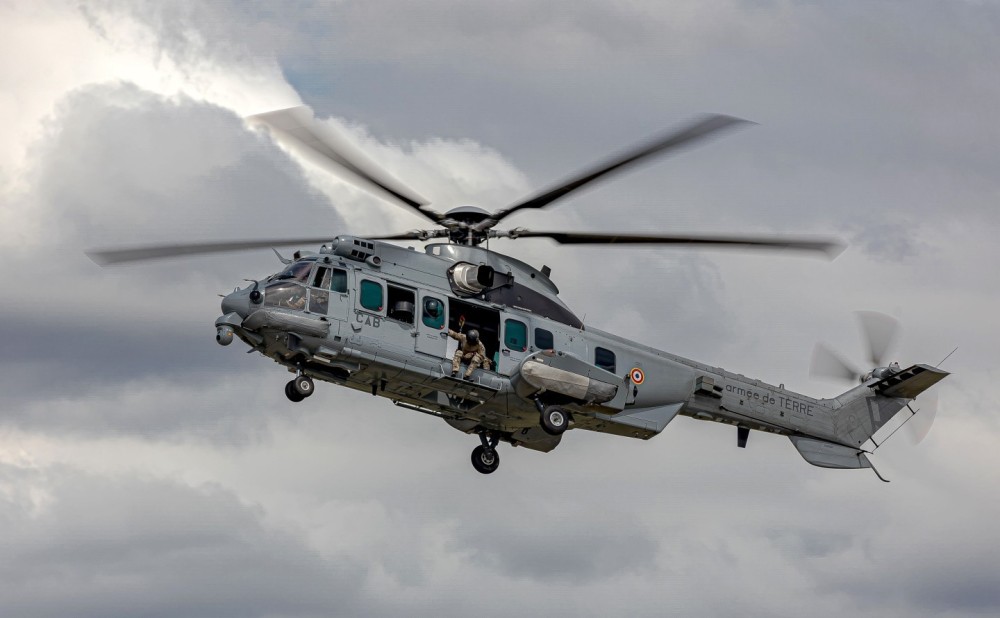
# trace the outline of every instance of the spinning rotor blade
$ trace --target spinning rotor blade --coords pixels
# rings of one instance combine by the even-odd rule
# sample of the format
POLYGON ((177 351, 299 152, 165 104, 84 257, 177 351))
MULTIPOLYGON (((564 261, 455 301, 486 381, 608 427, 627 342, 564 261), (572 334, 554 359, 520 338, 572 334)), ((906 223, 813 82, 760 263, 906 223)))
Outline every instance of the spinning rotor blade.
POLYGON ((931 428, 935 419, 939 403, 938 394, 935 389, 921 394, 918 398, 909 404, 915 415, 908 423, 910 436, 914 444, 918 444, 925 439, 931 428))
POLYGON ((708 245, 708 246, 810 251, 823 253, 832 260, 846 248, 840 241, 818 237, 747 236, 703 235, 662 235, 568 232, 539 232, 523 230, 513 230, 509 233, 512 238, 535 237, 550 238, 561 244, 649 244, 672 245, 708 245))
POLYGON ((826 345, 818 342, 814 348, 810 369, 810 375, 814 377, 822 377, 847 380, 855 383, 862 374, 861 370, 857 369, 826 345))
POLYGON ((884 366, 887 353, 898 333, 899 328, 898 321, 889 315, 870 311, 858 311, 856 313, 863 336, 869 352, 869 359, 875 367, 884 366))
POLYGON ((576 190, 604 176, 624 169, 652 155, 662 154, 690 143, 731 126, 750 123, 750 121, 723 115, 709 115, 686 127, 674 131, 630 150, 606 162, 589 169, 560 185, 547 190, 527 200, 498 211, 476 226, 477 231, 486 230, 516 211, 527 208, 542 208, 576 190))
POLYGON ((201 243, 158 245, 120 249, 98 250, 85 252, 91 259, 100 266, 172 257, 226 252, 283 246, 320 244, 332 241, 332 236, 318 238, 292 239, 272 239, 240 241, 207 242, 201 243))
POLYGON ((427 240, 433 238, 446 237, 448 233, 446 230, 414 230, 407 232, 391 235, 379 235, 381 236, 367 235, 363 237, 369 240, 381 240, 385 241, 400 240, 427 240))
POLYGON ((377 189, 398 203, 438 224, 443 218, 440 214, 421 208, 428 203, 369 159, 330 127, 317 121, 307 107, 295 107, 248 117, 248 123, 266 126, 278 141, 320 166, 328 169, 332 164, 334 172, 345 170, 364 184, 377 189))

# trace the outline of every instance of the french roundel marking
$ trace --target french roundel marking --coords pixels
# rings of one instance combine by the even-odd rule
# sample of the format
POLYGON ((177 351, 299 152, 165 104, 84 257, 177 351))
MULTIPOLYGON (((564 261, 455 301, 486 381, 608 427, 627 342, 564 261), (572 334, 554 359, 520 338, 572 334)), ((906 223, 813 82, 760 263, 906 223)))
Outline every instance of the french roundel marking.
POLYGON ((644 381, 644 375, 643 371, 639 368, 632 368, 630 374, 630 376, 633 383, 637 385, 641 385, 644 381))

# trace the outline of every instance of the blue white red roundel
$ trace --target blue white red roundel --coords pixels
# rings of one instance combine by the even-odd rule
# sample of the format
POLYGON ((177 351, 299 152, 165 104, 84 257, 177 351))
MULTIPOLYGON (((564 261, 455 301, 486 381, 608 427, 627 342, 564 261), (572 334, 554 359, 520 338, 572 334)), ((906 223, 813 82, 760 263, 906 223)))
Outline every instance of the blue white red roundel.
POLYGON ((636 367, 631 369, 630 373, 630 377, 632 382, 637 385, 641 385, 644 381, 644 373, 641 369, 636 367))

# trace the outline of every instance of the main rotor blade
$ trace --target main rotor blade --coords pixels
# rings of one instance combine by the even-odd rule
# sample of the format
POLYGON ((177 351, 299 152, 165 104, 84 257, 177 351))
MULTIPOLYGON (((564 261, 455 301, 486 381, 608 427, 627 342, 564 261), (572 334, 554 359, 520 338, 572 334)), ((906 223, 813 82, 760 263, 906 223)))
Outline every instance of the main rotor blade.
POLYGON ((371 240, 380 240, 384 241, 401 240, 428 240, 434 238, 444 237, 448 234, 447 230, 414 230, 407 232, 391 235, 365 235, 364 238, 371 240))
POLYGON ((826 345, 818 342, 814 348, 810 368, 810 375, 814 377, 824 377, 857 382, 862 373, 860 369, 856 368, 826 345))
POLYGON ((317 238, 291 239, 269 239, 242 241, 227 241, 146 246, 120 249, 107 249, 87 251, 86 255, 101 266, 173 257, 239 251, 244 250, 294 245, 312 245, 330 242, 333 236, 317 238))
POLYGON ((750 121, 723 115, 709 115, 681 129, 676 130, 633 148, 605 162, 588 169, 558 186, 544 191, 536 196, 496 212, 476 227, 480 231, 488 229, 509 215, 521 209, 530 208, 542 208, 576 190, 604 176, 624 169, 648 157, 658 154, 662 154, 689 144, 728 127, 750 123, 750 121))
POLYGON ((695 245, 759 249, 790 250, 798 250, 824 253, 829 259, 833 259, 845 249, 845 244, 838 240, 820 237, 804 237, 721 235, 656 235, 617 233, 556 232, 512 230, 509 235, 514 238, 533 237, 545 237, 550 238, 562 244, 652 244, 675 245, 695 245))
POLYGON ((888 315, 871 311, 858 311, 856 313, 865 343, 869 353, 869 359, 875 367, 881 367, 885 365, 886 355, 897 335, 899 330, 899 325, 896 319, 888 315))
POLYGON ((443 217, 439 214, 422 208, 427 202, 381 168, 330 127, 317 121, 309 109, 300 106, 247 117, 248 123, 265 125, 277 140, 316 164, 334 172, 347 170, 351 176, 370 188, 374 188, 398 203, 438 224, 443 217))

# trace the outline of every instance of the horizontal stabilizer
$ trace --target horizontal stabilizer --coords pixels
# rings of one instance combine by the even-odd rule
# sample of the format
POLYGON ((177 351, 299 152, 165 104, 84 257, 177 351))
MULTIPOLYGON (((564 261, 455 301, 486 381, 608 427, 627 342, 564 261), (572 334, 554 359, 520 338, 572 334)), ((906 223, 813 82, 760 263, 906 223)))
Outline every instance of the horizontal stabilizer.
POLYGON ((944 378, 949 375, 949 373, 927 365, 914 365, 891 376, 883 379, 871 386, 877 394, 887 397, 896 398, 912 399, 944 378))
POLYGON ((851 469, 868 468, 872 467, 864 453, 858 449, 821 440, 798 436, 790 436, 790 440, 805 460, 812 465, 826 468, 851 469))

